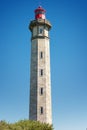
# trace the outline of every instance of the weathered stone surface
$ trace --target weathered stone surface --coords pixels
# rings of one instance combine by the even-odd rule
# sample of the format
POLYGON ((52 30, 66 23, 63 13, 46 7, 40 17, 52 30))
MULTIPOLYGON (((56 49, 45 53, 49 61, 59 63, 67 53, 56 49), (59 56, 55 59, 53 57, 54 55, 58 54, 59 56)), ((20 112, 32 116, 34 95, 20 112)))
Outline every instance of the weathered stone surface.
MULTIPOLYGON (((51 107, 52 109, 51 104, 51 90, 50 73, 50 47, 49 38, 45 37, 43 37, 44 33, 40 39, 38 36, 38 30, 37 32, 37 37, 34 39, 32 39, 31 48, 31 66, 30 83, 30 109, 29 116, 30 120, 36 120, 47 123, 51 124, 52 122, 52 112, 51 107), (43 94, 41 95, 40 91, 42 87, 43 89, 43 94), (43 53, 43 57, 41 59, 40 53, 41 55, 41 51, 43 53), (41 115, 41 107, 43 107, 43 112, 41 115), (43 70, 43 74, 41 77, 41 70, 43 70)), ((36 36, 36 31, 35 34, 36 36)), ((45 29, 44 27, 43 29, 45 29)), ((47 35, 47 33, 45 34, 47 35)))

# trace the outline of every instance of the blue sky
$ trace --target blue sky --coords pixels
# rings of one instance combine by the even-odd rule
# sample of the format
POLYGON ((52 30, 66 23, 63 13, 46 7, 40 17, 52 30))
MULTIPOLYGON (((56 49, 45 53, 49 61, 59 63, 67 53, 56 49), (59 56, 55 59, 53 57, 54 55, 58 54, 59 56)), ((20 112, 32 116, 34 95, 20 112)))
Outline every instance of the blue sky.
POLYGON ((32 35, 28 29, 29 21, 34 19, 34 10, 38 7, 39 3, 46 9, 46 17, 52 24, 52 29, 50 32, 51 63, 51 68, 52 90, 52 95, 53 117, 53 122, 55 130, 85 130, 87 127, 87 0, 52 0, 54 1, 46 0, 35 0, 31 1, 27 0, 0 0, 0 120, 4 120, 12 122, 22 119, 28 119, 29 107, 29 89, 30 79, 30 51, 31 43, 30 39, 32 35))

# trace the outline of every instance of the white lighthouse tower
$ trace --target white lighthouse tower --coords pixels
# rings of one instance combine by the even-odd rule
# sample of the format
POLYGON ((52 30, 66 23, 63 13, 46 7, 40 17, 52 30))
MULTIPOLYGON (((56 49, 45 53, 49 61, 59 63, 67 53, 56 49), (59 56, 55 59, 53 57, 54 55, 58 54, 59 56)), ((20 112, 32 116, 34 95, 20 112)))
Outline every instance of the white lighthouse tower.
POLYGON ((51 98, 51 89, 50 72, 50 45, 49 30, 51 29, 51 25, 49 21, 46 19, 45 14, 46 11, 40 6, 35 10, 35 20, 32 20, 29 25, 29 29, 30 29, 32 35, 31 36, 31 64, 30 81, 30 94, 29 117, 30 120, 34 120, 47 123, 52 124, 52 115, 51 98))

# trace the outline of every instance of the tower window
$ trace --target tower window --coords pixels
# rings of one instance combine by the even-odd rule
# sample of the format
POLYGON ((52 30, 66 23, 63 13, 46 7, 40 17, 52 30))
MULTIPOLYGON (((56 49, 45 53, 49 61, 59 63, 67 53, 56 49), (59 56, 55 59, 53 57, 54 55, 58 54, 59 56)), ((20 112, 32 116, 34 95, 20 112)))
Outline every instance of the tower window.
POLYGON ((43 69, 40 70, 40 75, 43 76, 43 69))
POLYGON ((41 27, 39 30, 40 35, 41 34, 43 33, 43 29, 41 27))
POLYGON ((40 57, 42 60, 43 56, 43 52, 40 52, 40 57))
POLYGON ((40 94, 43 95, 43 88, 40 88, 40 94))
POLYGON ((43 114, 43 107, 41 107, 40 110, 40 114, 43 114))

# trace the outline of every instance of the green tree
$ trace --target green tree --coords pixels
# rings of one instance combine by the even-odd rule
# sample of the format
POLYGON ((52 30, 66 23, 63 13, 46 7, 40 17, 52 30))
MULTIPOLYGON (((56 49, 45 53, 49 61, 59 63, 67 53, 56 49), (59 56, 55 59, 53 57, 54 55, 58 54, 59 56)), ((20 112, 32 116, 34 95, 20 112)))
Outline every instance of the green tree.
POLYGON ((53 130, 53 126, 45 123, 41 123, 38 121, 22 120, 20 121, 19 121, 15 123, 10 123, 10 124, 4 121, 0 121, 0 130, 53 130))

